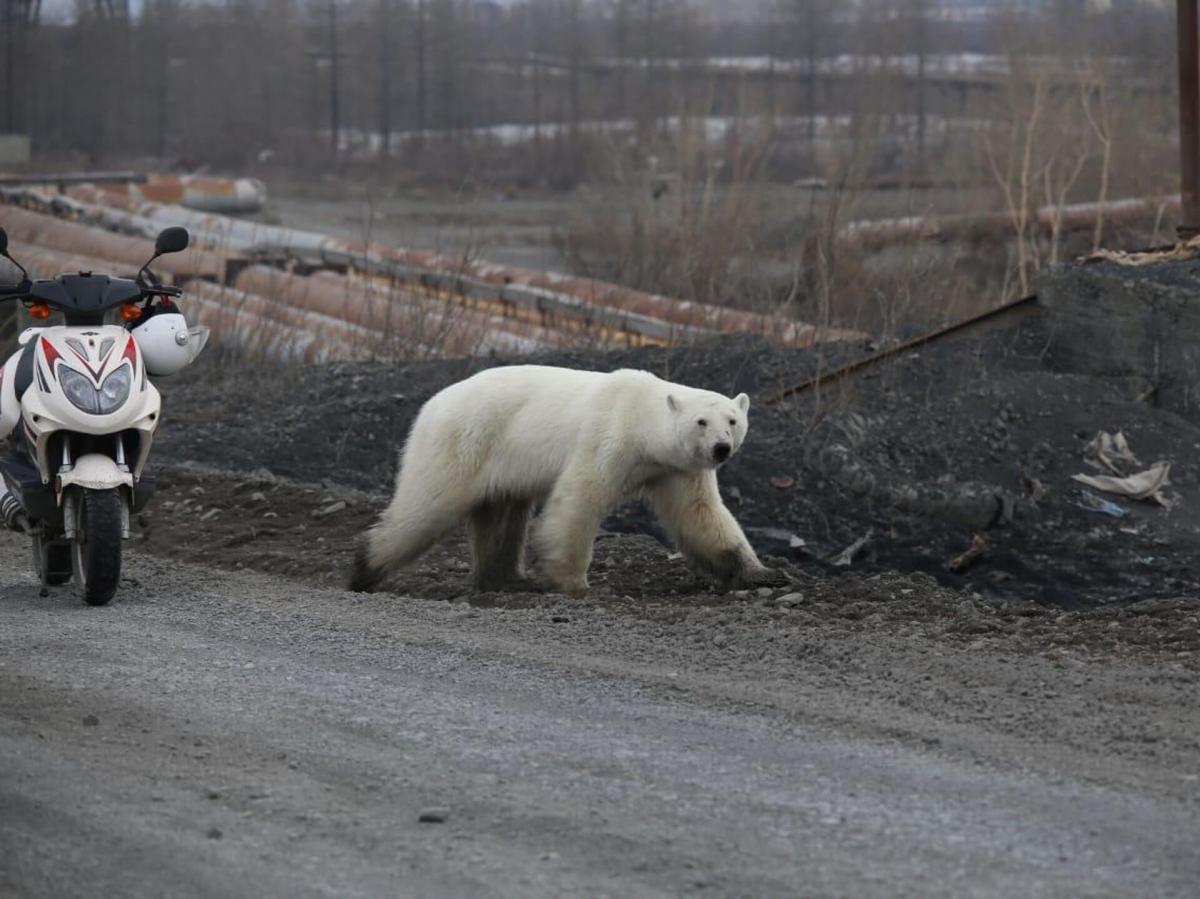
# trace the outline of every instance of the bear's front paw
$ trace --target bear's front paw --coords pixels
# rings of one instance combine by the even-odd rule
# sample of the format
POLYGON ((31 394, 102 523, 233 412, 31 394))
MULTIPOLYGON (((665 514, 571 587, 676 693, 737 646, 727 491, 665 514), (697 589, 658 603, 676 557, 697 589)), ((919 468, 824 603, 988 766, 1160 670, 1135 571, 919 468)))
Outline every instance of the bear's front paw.
POLYGON ((737 574, 736 579, 739 584, 746 587, 785 587, 791 585, 791 580, 784 571, 759 565, 759 566, 745 568, 737 574))
POLYGON ((573 598, 582 598, 587 594, 589 585, 585 574, 572 574, 550 570, 546 570, 545 574, 555 590, 573 598))
POLYGON ((588 583, 586 578, 579 578, 562 581, 554 581, 555 585, 559 592, 563 593, 570 597, 575 599, 584 598, 588 591, 588 583))

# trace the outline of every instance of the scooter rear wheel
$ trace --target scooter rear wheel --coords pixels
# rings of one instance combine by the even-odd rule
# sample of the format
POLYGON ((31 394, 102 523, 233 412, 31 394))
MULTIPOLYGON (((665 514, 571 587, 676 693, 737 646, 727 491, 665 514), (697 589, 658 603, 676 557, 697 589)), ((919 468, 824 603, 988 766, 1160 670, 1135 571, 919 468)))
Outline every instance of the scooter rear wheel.
POLYGON ((123 536, 123 502, 118 489, 100 490, 84 489, 81 494, 77 508, 76 537, 72 543, 74 576, 86 604, 98 606, 107 604, 115 593, 120 579, 123 536))
POLYGON ((72 545, 61 539, 49 539, 43 534, 37 533, 32 536, 32 545, 34 569, 40 580, 45 586, 59 586, 70 581, 73 574, 72 545))

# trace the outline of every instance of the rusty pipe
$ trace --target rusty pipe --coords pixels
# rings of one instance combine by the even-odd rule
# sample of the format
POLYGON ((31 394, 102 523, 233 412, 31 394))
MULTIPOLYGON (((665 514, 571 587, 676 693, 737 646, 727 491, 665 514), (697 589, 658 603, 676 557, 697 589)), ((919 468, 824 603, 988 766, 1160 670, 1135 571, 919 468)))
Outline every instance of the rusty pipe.
MULTIPOLYGON (((131 275, 154 254, 154 244, 151 240, 118 234, 7 205, 4 209, 4 227, 12 238, 72 254, 113 260, 110 272, 120 275, 131 275)), ((198 277, 219 281, 225 278, 227 256, 217 252, 191 248, 181 253, 161 256, 154 263, 155 272, 177 278, 198 277)))

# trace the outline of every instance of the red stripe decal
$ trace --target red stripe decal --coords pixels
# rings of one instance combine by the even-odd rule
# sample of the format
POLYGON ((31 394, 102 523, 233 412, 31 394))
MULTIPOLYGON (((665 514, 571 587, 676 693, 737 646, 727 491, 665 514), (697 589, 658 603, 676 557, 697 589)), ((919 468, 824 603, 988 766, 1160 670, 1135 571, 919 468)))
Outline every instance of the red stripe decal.
POLYGON ((50 373, 56 381, 55 363, 61 356, 57 349, 44 337, 40 337, 40 342, 44 357, 50 373))

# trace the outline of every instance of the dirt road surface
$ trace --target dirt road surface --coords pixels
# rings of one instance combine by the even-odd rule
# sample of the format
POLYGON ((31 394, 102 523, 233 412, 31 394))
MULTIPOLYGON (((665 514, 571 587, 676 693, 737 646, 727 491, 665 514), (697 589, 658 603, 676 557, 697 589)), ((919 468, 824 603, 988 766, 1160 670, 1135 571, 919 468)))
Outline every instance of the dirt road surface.
POLYGON ((27 896, 1071 896, 1193 896, 1200 879, 1200 674, 1165 657, 1091 655, 1076 647, 1022 654, 860 620, 853 631, 814 627, 822 652, 796 655, 787 667, 738 635, 787 624, 772 597, 734 598, 721 607, 672 605, 669 616, 623 614, 585 602, 549 599, 531 608, 495 608, 347 592, 256 572, 224 571, 133 552, 119 599, 103 610, 83 607, 68 588, 40 598, 21 539, 3 534, 0 556, 0 895, 27 896))

